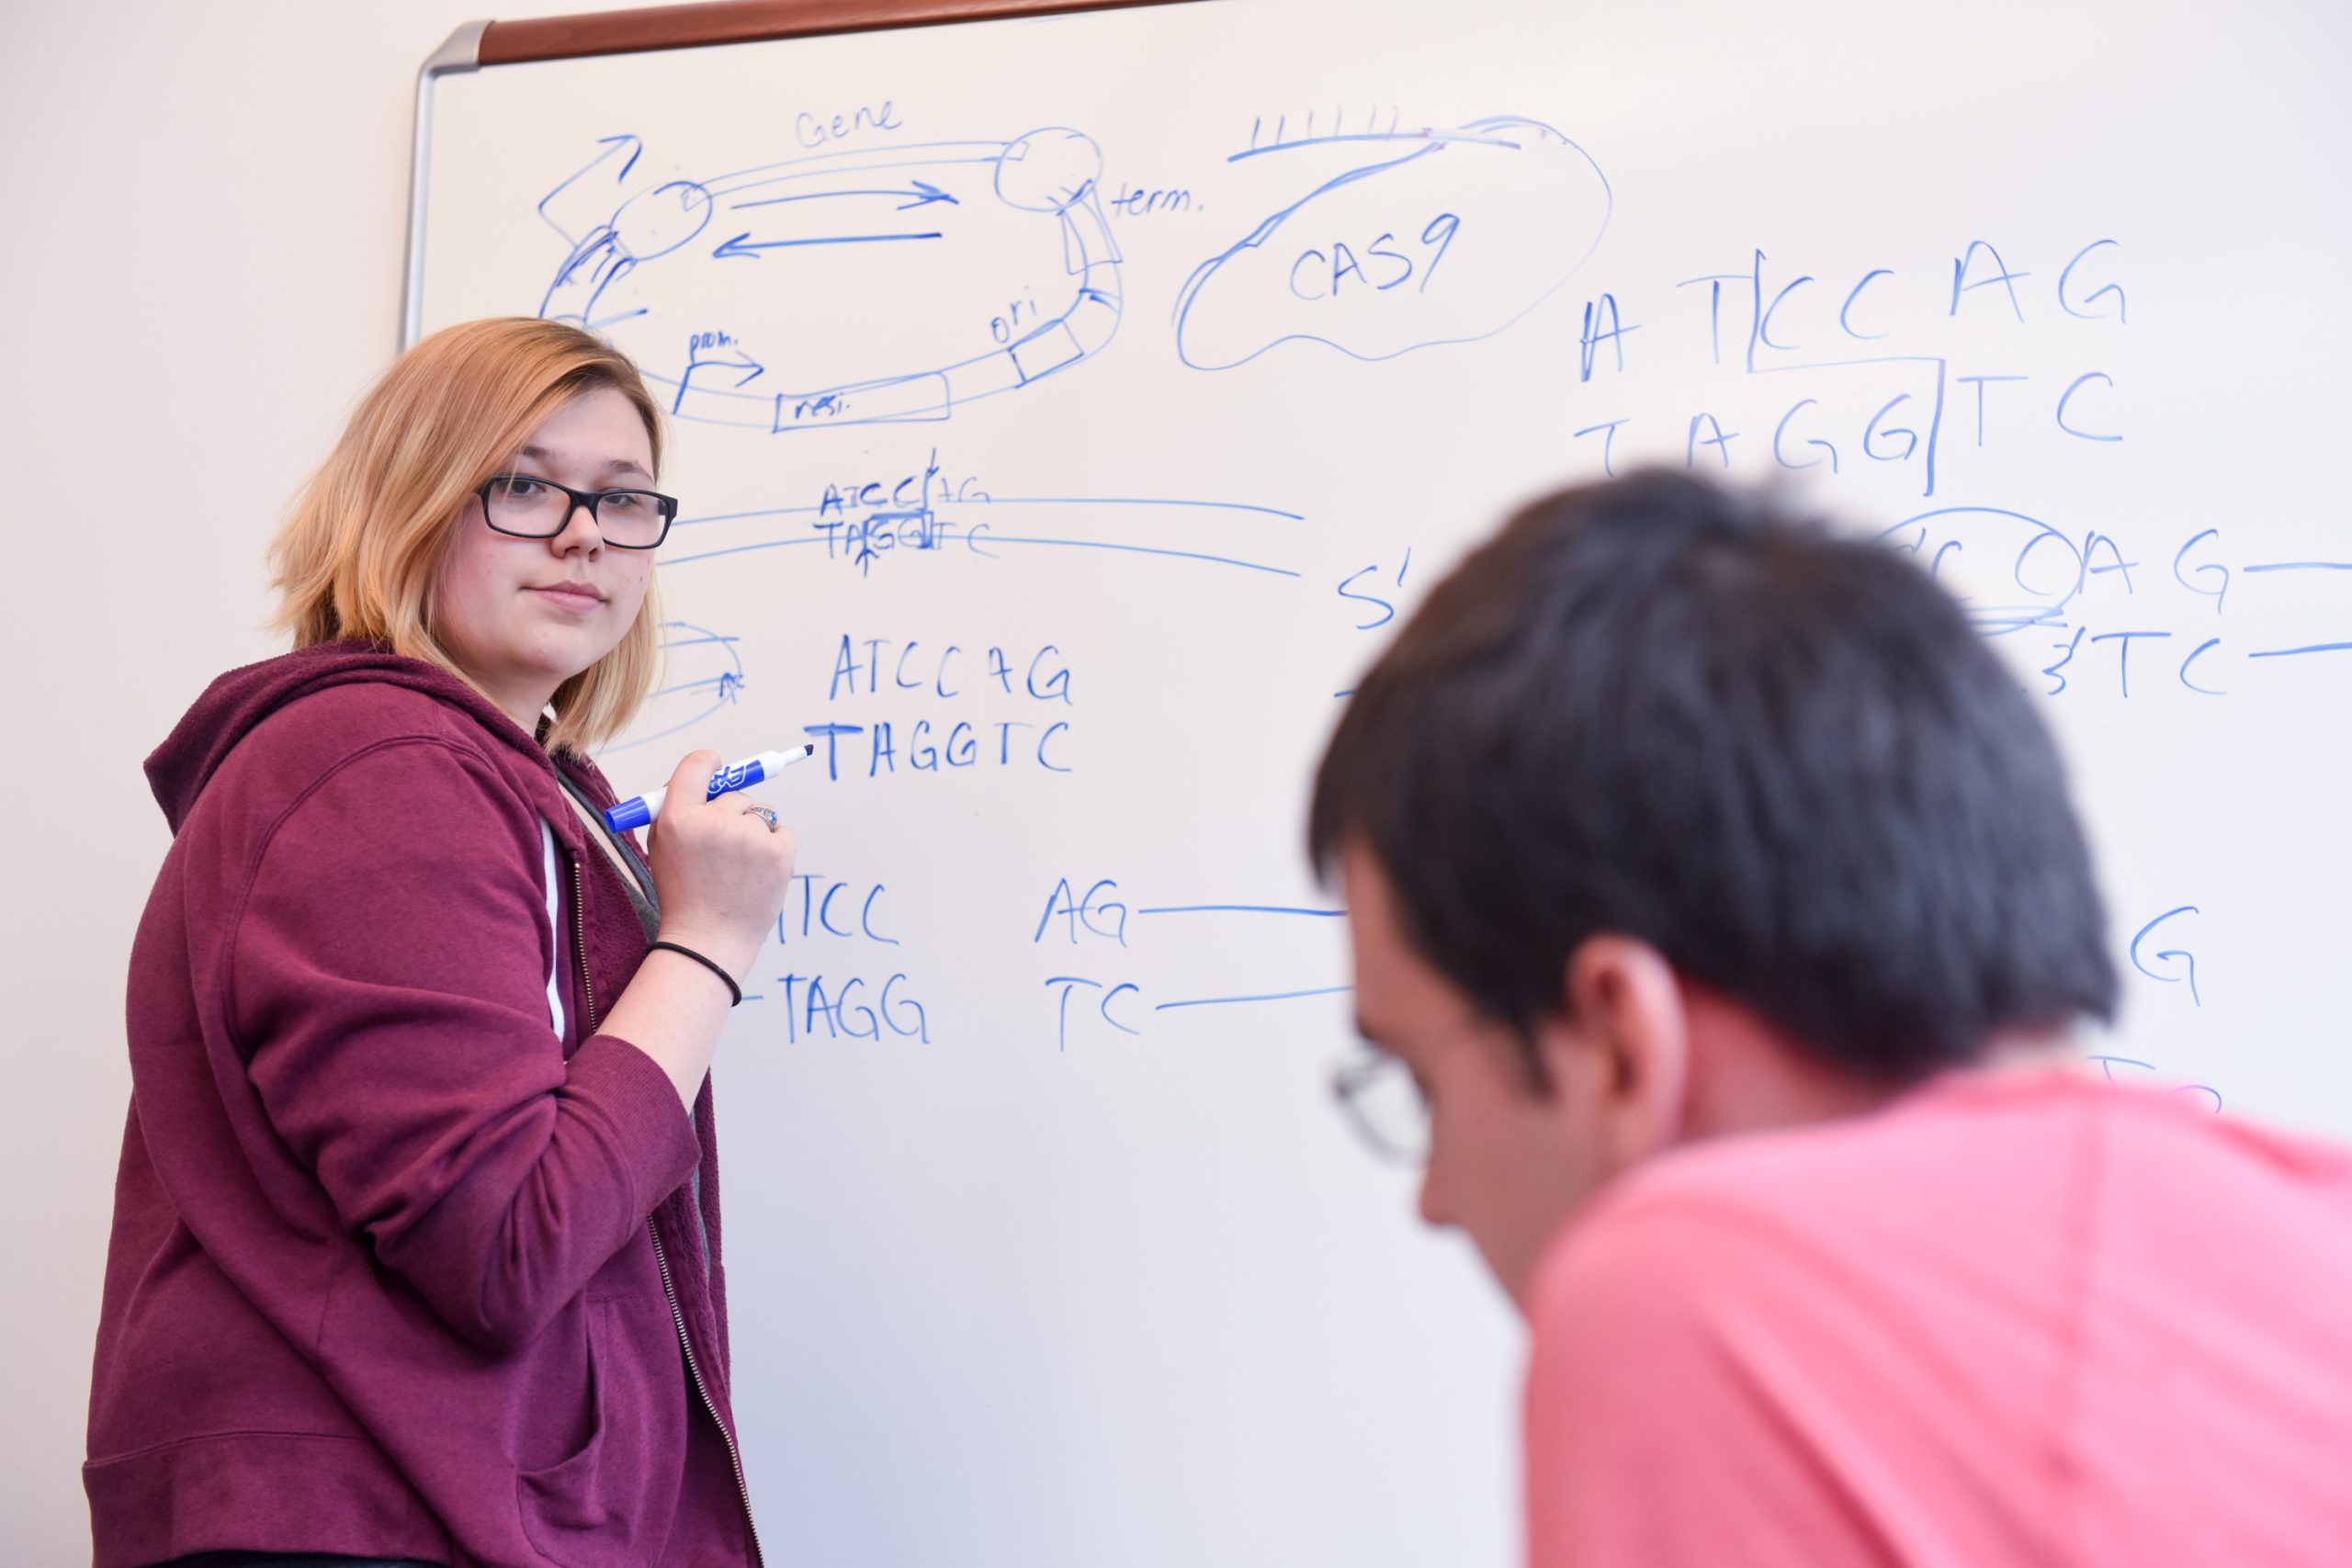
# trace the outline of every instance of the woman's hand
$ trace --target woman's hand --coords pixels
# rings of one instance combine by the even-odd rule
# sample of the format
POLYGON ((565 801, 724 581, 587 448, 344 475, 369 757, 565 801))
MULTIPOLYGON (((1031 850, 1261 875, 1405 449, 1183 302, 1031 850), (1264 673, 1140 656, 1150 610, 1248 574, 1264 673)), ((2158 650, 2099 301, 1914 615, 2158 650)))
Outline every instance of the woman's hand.
POLYGON ((705 954, 739 977, 747 973, 781 911, 793 877, 797 841, 789 827, 775 827, 747 809, 757 803, 740 791, 705 799, 710 777, 724 765, 718 752, 703 750, 686 755, 673 773, 660 815, 650 832, 650 862, 662 913, 661 936, 705 954))

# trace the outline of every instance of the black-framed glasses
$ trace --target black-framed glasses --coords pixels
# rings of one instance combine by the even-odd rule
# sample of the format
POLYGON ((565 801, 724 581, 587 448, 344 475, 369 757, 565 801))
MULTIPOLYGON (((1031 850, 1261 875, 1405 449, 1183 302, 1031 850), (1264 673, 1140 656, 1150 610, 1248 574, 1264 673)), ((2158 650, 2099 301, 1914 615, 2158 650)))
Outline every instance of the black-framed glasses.
POLYGON ((491 529, 515 537, 548 538, 562 534, 577 509, 587 508, 605 544, 620 549, 649 550, 662 543, 679 506, 676 499, 652 491, 634 489, 580 491, 537 476, 503 474, 491 476, 476 491, 491 529))
POLYGON ((1332 1071, 1331 1092, 1362 1138, 1375 1154, 1391 1162, 1418 1166, 1426 1162, 1430 1145, 1430 1113, 1427 1102, 1403 1062, 1392 1055, 1381 1054, 1342 1065, 1332 1071))

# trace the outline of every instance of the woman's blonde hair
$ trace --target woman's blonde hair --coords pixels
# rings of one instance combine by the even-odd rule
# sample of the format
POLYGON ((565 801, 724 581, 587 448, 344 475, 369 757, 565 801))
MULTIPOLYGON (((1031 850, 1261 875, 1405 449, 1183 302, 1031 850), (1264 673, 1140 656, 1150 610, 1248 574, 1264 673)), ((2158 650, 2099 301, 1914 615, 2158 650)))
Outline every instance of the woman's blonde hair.
MULTIPOLYGON (((578 326, 531 318, 478 320, 434 333, 403 354, 363 397, 332 453, 298 491, 269 552, 282 602, 274 622, 301 648, 334 639, 363 639, 435 664, 475 684, 432 633, 429 597, 455 519, 469 511, 475 491, 559 407, 583 392, 606 386, 627 396, 644 420, 657 475, 663 446, 658 409, 633 364, 578 326)), ((548 749, 581 751, 620 732, 651 688, 657 673, 661 616, 651 581, 636 619, 616 648, 556 691, 548 749)))

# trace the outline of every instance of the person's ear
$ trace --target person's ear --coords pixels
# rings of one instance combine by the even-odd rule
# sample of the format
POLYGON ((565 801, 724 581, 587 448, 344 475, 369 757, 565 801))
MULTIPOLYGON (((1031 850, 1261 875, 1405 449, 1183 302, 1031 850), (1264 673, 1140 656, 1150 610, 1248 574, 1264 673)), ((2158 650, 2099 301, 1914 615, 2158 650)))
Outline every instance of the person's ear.
POLYGON ((1671 965, 1654 947, 1629 937, 1603 932, 1586 939, 1569 955, 1564 978, 1564 1015, 1538 1032, 1556 1091, 1589 1098, 1581 1120, 1599 1135, 1611 1168, 1623 1168, 1683 1140, 1689 1103, 1690 1032, 1681 987, 1671 965))

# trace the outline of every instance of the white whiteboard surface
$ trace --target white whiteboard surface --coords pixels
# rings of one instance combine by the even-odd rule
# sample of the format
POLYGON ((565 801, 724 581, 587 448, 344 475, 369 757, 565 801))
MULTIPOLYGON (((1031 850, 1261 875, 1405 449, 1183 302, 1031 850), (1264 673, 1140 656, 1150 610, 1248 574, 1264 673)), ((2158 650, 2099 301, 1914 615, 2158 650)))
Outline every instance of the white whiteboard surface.
POLYGON ((1501 1564, 1515 1554, 1516 1329, 1465 1249, 1414 1227, 1409 1180, 1365 1156, 1329 1105, 1326 1071, 1351 1053, 1343 924, 1300 858, 1305 781, 1348 687, 1426 586, 1519 500, 1647 459, 1765 478, 1919 551, 1968 601, 2064 738, 2100 858, 2127 1011, 2090 1049, 2232 1113, 2352 1133, 2352 1081, 2335 1014, 2352 863, 2340 712, 2352 682, 2352 534, 2337 486, 2351 151, 2344 15, 2324 6, 1968 8, 1215 4, 510 67, 442 79, 434 94, 421 322, 537 311, 582 319, 637 356, 677 415, 667 485, 686 502, 659 579, 673 647, 667 688, 607 767, 624 790, 653 784, 690 745, 736 756, 813 737, 820 757, 775 793, 801 834, 803 881, 719 1058, 736 1382, 755 1506, 775 1560, 820 1565, 1501 1564))

